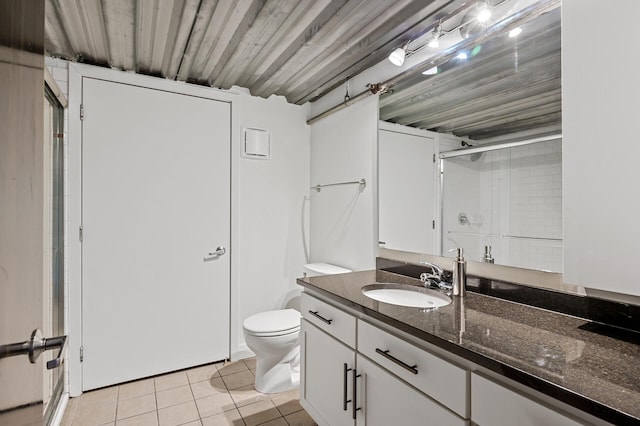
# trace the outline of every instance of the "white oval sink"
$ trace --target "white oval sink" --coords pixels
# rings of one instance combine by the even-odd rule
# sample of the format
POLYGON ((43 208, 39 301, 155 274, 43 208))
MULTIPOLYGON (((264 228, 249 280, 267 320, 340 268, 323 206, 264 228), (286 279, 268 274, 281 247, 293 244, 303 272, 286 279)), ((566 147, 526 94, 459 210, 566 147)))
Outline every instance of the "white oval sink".
POLYGON ((436 308, 448 305, 452 300, 447 296, 438 291, 412 285, 388 283, 374 284, 364 286, 361 291, 364 295, 372 299, 382 302, 390 304, 409 307, 430 308, 436 308))

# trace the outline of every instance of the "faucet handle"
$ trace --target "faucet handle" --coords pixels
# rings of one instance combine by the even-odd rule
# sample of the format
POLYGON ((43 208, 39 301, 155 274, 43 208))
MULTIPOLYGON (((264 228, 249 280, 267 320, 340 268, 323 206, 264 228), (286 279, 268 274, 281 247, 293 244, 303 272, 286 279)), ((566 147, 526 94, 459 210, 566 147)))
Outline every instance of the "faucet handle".
POLYGON ((437 275, 439 279, 440 278, 444 272, 443 268, 437 265, 424 261, 420 261, 419 264, 422 265, 429 267, 431 270, 433 275, 437 275))

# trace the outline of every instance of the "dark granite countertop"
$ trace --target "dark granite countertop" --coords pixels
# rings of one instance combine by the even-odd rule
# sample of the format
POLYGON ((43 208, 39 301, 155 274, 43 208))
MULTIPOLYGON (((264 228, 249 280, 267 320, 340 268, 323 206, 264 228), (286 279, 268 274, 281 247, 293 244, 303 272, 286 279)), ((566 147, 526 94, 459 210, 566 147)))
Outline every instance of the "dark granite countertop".
POLYGON ((640 346, 637 333, 621 331, 582 319, 468 291, 465 298, 455 298, 450 305, 433 310, 405 307, 378 302, 363 295, 360 289, 367 284, 388 282, 420 285, 420 280, 382 271, 366 271, 345 274, 298 279, 298 283, 338 302, 525 385, 614 424, 640 424, 640 346))

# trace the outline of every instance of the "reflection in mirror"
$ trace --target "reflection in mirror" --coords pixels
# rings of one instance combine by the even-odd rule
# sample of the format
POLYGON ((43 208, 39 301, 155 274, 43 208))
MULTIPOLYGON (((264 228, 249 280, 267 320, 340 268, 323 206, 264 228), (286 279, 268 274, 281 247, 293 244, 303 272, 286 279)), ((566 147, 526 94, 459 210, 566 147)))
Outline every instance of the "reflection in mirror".
MULTIPOLYGON (((464 246, 467 259, 481 261, 487 248, 487 260, 500 264, 562 273, 561 158, 561 35, 559 2, 540 0, 539 4, 557 4, 557 8, 532 16, 515 31, 500 31, 500 21, 525 3, 535 9, 536 0, 499 3, 503 14, 483 26, 484 30, 496 35, 433 69, 417 69, 380 98, 380 118, 387 125, 431 131, 437 157, 442 152, 473 146, 475 150, 500 143, 558 135, 556 140, 509 149, 501 149, 445 159, 442 187, 437 187, 439 179, 433 180, 436 187, 432 208, 423 207, 421 220, 416 223, 403 222, 403 228, 421 229, 435 220, 436 241, 431 251, 419 250, 423 253, 449 256, 447 249, 464 246)), ((453 28, 444 28, 447 38, 464 37, 453 22, 453 28)), ((383 231, 381 222, 379 232, 382 243, 392 240, 388 225, 383 231)), ((379 194, 380 221, 390 208, 384 204, 385 196, 379 194)), ((386 186, 383 170, 379 170, 379 185, 381 192, 386 186)), ((398 250, 418 251, 410 247, 381 245, 398 250)), ((431 167, 432 158, 423 158, 424 167, 431 167)), ((455 51, 456 44, 446 46, 446 52, 455 51)), ((443 53, 436 49, 429 53, 436 57, 443 53)), ((415 167, 416 159, 413 155, 409 167, 415 167)), ((380 165, 385 157, 380 150, 380 165)), ((422 52, 431 48, 426 42, 422 52)), ((404 192, 412 187, 405 183, 404 192)), ((381 131, 379 143, 384 139, 381 131)))
POLYGON ((466 259, 555 272, 562 272, 562 186, 561 139, 552 140, 505 148, 443 158, 441 166, 442 188, 442 254, 456 247, 464 247, 466 259))

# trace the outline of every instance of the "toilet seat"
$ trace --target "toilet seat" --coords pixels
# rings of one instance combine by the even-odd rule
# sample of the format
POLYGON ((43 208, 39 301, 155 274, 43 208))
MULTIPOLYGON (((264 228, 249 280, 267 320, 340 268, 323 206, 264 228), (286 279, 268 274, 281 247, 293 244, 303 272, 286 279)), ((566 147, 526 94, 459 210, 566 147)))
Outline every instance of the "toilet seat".
POLYGON ((245 332, 251 335, 261 337, 267 337, 280 336, 299 332, 300 328, 300 313, 293 309, 285 309, 283 310, 277 310, 262 312, 251 316, 244 320, 243 327, 245 332))

